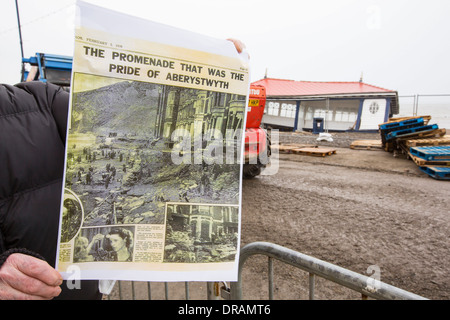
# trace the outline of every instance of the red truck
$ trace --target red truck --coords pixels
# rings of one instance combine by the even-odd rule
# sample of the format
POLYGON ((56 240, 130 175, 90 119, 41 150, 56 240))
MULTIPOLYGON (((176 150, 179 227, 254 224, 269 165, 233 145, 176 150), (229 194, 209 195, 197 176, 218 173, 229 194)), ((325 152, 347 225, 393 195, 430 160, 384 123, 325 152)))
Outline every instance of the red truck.
POLYGON ((245 141, 243 174, 244 178, 252 178, 260 174, 262 171, 269 163, 271 152, 271 148, 270 137, 267 131, 263 128, 261 126, 266 100, 266 92, 264 86, 254 85, 250 86, 249 100, 245 133, 245 141))

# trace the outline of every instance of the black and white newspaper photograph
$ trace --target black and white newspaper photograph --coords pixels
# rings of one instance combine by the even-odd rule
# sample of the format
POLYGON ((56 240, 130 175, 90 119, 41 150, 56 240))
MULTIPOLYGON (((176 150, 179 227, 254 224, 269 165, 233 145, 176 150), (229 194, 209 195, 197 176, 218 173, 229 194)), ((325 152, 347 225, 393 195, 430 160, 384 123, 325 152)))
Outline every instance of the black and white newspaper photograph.
POLYGON ((190 45, 188 35, 197 43, 199 35, 180 30, 167 30, 156 23, 138 20, 115 13, 114 17, 123 19, 125 26, 115 33, 115 27, 104 30, 92 29, 91 15, 105 17, 103 26, 109 26, 107 10, 80 2, 79 19, 80 26, 76 28, 70 110, 68 124, 63 201, 61 219, 58 267, 63 274, 69 266, 79 268, 81 277, 117 280, 187 280, 204 279, 205 271, 218 279, 235 278, 239 242, 243 136, 248 92, 248 60, 237 53, 229 40, 218 41, 216 52, 208 52, 190 45), (133 31, 151 27, 154 32, 144 35, 133 31), (159 42, 164 31, 174 43, 159 42))

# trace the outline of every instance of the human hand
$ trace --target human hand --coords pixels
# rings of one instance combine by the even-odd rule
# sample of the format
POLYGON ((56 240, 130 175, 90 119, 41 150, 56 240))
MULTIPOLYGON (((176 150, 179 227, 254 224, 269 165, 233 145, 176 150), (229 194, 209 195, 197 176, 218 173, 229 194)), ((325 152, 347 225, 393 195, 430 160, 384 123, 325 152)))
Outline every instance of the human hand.
POLYGON ((0 269, 0 300, 48 300, 58 296, 61 292, 62 276, 46 262, 40 259, 27 255, 19 253, 12 253, 6 260, 0 269))
POLYGON ((94 235, 92 239, 92 241, 96 241, 103 240, 105 237, 105 235, 101 233, 97 233, 99 234, 94 235))
POLYGON ((235 47, 238 52, 238 53, 242 53, 242 52, 246 47, 244 43, 239 40, 231 38, 227 39, 227 40, 232 42, 235 46, 235 47))

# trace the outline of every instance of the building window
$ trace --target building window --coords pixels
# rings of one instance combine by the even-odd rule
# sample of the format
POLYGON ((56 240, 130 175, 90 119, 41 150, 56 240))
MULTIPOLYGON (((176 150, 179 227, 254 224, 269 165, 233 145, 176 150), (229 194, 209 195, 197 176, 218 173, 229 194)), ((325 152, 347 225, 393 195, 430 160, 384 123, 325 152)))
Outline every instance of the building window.
POLYGON ((325 110, 320 109, 316 109, 314 113, 314 118, 325 118, 325 110))
POLYGON ((306 107, 305 120, 312 120, 313 116, 313 108, 311 107, 306 107))
POLYGON ((279 115, 279 110, 280 104, 277 102, 269 102, 268 105, 268 115, 272 115, 277 116, 279 115))
POLYGON ((332 111, 328 111, 324 109, 315 109, 314 112, 314 118, 322 118, 326 120, 327 121, 332 121, 332 115, 333 115, 332 111))
POLYGON ((336 111, 334 121, 339 122, 355 122, 357 117, 357 113, 350 111, 336 111))
POLYGON ((296 105, 294 104, 282 103, 281 106, 280 116, 282 117, 295 118, 296 105))

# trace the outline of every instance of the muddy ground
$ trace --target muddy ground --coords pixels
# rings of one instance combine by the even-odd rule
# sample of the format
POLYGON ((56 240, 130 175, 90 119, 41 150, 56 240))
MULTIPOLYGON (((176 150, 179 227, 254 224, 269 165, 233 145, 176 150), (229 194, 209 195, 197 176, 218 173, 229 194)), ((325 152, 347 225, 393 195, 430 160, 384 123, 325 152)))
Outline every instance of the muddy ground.
MULTIPOLYGON (((349 148, 345 137, 336 137, 336 154, 324 157, 317 157, 294 154, 280 154, 280 164, 278 173, 243 182, 242 244, 258 241, 272 242, 368 276, 372 274, 367 272, 369 267, 374 265, 380 268, 381 281, 431 299, 450 299, 450 258, 449 251, 450 219, 450 182, 436 180, 423 173, 413 161, 403 158, 394 158, 393 154, 380 150, 354 150, 349 148)), ((282 265, 275 265, 275 297, 279 299, 307 299, 308 275, 282 265)), ((258 299, 264 297, 260 292, 267 291, 264 284, 257 290, 252 290, 258 278, 264 275, 267 262, 263 259, 260 263, 253 264, 249 263, 244 274, 244 297, 258 299)), ((326 281, 317 281, 316 297, 320 299, 349 299, 360 296, 331 285, 326 281)), ((280 137, 281 142, 296 138, 291 136, 284 138, 280 137)))
MULTIPOLYGON (((263 175, 243 182, 242 228, 241 245, 257 241, 272 242, 370 277, 375 266, 380 272, 381 281, 430 299, 450 299, 450 263, 449 246, 450 224, 450 181, 435 180, 421 171, 414 162, 381 150, 355 150, 349 148, 351 141, 361 139, 379 139, 379 134, 333 134, 333 142, 316 142, 317 135, 305 134, 280 133, 280 143, 318 144, 335 148, 337 153, 324 157, 294 154, 279 154, 279 169, 272 175, 263 175)), ((274 299, 308 299, 308 273, 279 262, 274 262, 274 299)), ((268 299, 267 257, 255 256, 245 263, 243 274, 243 299, 268 299)), ((327 280, 316 278, 315 299, 361 299, 360 294, 334 284, 327 280)), ((191 283, 190 288, 190 299, 206 299, 206 288, 204 283, 191 283)), ((170 283, 169 298, 184 299, 184 284, 170 283)), ((164 284, 152 284, 152 299, 164 298, 164 284)))

